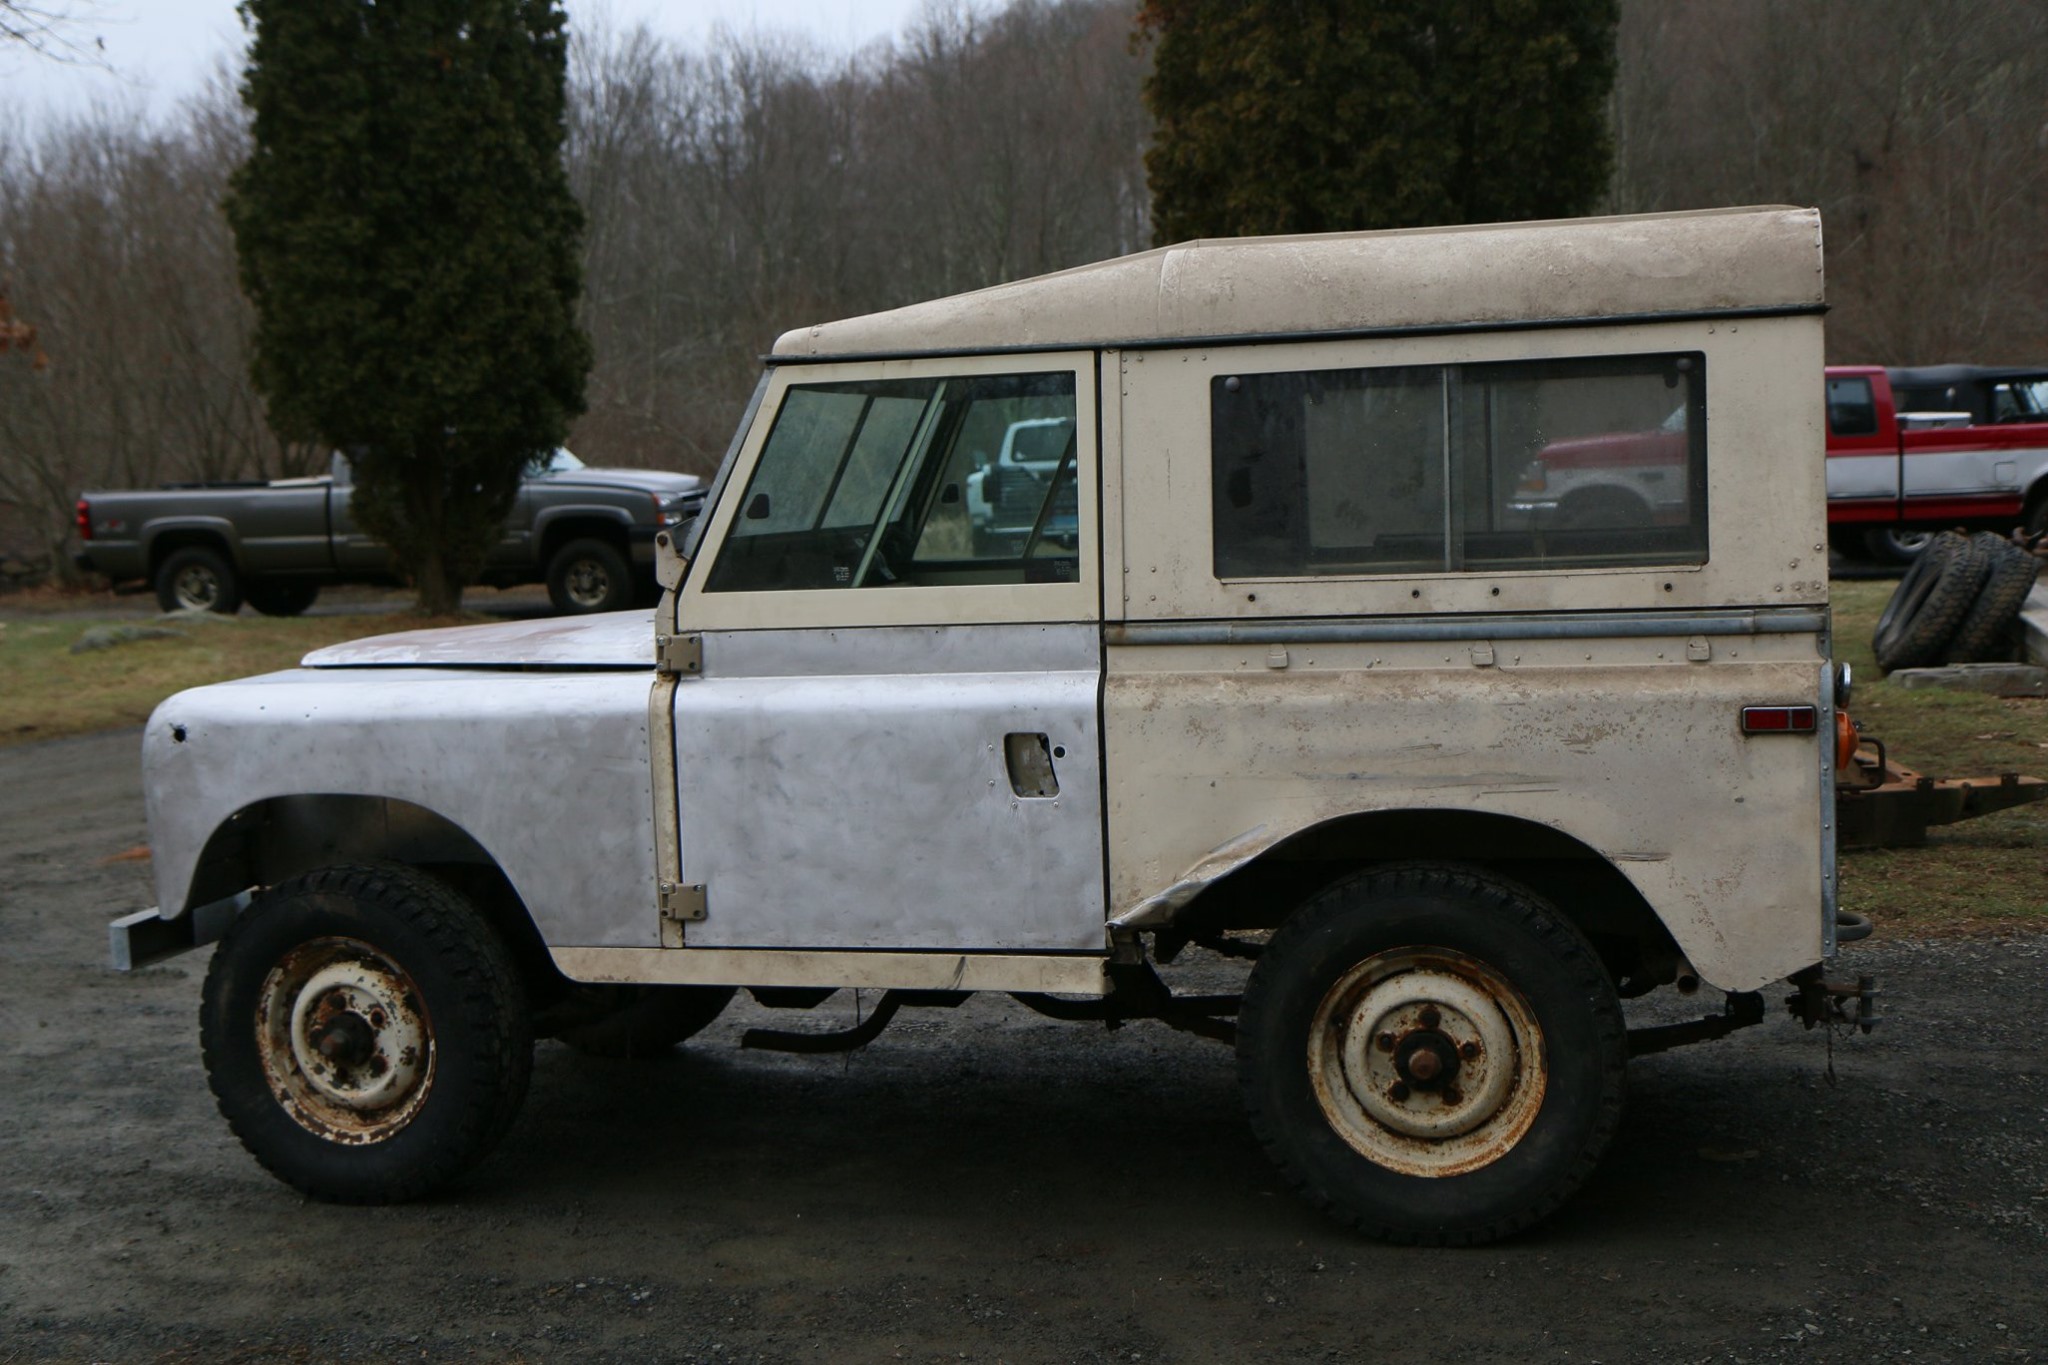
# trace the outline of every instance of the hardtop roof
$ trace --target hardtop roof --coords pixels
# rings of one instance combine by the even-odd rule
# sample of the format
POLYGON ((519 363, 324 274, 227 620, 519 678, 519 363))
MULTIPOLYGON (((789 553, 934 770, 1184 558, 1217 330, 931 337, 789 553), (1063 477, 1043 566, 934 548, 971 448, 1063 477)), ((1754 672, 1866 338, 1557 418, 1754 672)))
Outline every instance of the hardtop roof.
POLYGON ((770 360, 1162 345, 1184 341, 1522 325, 1708 313, 1818 310, 1824 298, 1820 222, 1816 209, 1764 206, 1631 216, 1295 236, 1199 239, 888 311, 787 331, 776 342, 770 360))

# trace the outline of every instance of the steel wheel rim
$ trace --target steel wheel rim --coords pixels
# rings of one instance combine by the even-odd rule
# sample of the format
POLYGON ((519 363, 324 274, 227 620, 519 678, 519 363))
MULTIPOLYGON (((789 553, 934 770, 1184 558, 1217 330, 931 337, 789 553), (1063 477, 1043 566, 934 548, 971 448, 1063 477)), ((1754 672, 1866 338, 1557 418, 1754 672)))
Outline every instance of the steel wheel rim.
POLYGON ((1434 1178, 1464 1174, 1500 1160, 1527 1134, 1541 1108, 1548 1078, 1543 1035, 1526 997, 1488 965, 1452 949, 1417 947, 1382 952, 1350 968, 1327 990, 1311 1022, 1306 1059, 1316 1099, 1332 1129, 1353 1149, 1377 1165, 1400 1174, 1434 1178))
POLYGON ((176 573, 173 583, 173 595, 182 610, 210 610, 219 599, 221 585, 218 575, 208 566, 201 564, 189 564, 176 573))
POLYGON ((601 562, 593 558, 576 560, 569 567, 565 579, 565 593, 579 607, 593 607, 601 605, 608 600, 611 592, 611 576, 601 562))
POLYGON ((362 940, 323 937, 288 951, 266 976, 259 991, 255 1027, 258 1055, 268 1086, 285 1112, 305 1130, 325 1140, 348 1145, 369 1145, 390 1139, 412 1121, 431 1090, 436 1069, 432 1027, 415 982, 397 962, 362 940))

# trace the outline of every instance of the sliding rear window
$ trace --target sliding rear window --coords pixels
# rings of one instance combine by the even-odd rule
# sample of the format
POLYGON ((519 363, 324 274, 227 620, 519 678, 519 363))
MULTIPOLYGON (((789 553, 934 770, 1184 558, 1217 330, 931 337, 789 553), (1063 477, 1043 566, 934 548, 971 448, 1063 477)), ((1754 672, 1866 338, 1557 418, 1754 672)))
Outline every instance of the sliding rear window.
POLYGON ((1703 564, 1707 557, 1704 357, 1695 352, 1478 365, 1385 367, 1220 375, 1211 381, 1214 565, 1218 578, 1235 579, 1703 564))

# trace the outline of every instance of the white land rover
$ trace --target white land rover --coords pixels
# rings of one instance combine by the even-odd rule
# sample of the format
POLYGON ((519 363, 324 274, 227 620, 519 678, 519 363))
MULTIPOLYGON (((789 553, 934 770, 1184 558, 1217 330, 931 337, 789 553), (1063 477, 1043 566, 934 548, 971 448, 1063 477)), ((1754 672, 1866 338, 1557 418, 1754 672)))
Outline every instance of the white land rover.
POLYGON ((810 1050, 864 1043, 898 1010, 993 990, 1060 1019, 1153 1020, 1232 1043, 1251 1125, 1304 1194, 1365 1233, 1398 1240, 1477 1243, 1541 1220, 1583 1181, 1617 1129, 1628 1057, 1760 1020, 1764 986, 1790 977, 1795 1013, 1817 1022, 1854 993, 1821 977, 1834 940, 1833 774, 1848 755, 1829 647, 1824 523, 1820 221, 1812 210, 1761 208, 1629 218, 1186 244, 781 337, 688 544, 666 547, 662 605, 646 613, 400 635, 314 652, 299 669, 178 694, 151 718, 144 753, 159 905, 113 926, 116 963, 132 966, 215 940, 200 1029, 211 1084, 234 1133, 277 1176, 316 1198, 373 1202, 416 1196, 470 1166, 503 1134, 524 1096, 536 1036, 612 1054, 666 1048, 705 1025, 740 987, 772 1006, 810 1007, 840 987, 887 992, 851 1033, 756 1032, 750 1041, 810 1050), (1576 440, 1657 431, 1680 494, 1584 522, 1529 516, 1524 471, 1576 440), (1005 435, 1050 419, 1064 439, 1012 534, 976 536, 964 488, 1005 435), (1621 999, 1706 982, 1731 994, 1721 1015, 1630 1033, 1621 999), (1194 945, 1250 963, 1240 993, 1177 995, 1156 969, 1194 945))

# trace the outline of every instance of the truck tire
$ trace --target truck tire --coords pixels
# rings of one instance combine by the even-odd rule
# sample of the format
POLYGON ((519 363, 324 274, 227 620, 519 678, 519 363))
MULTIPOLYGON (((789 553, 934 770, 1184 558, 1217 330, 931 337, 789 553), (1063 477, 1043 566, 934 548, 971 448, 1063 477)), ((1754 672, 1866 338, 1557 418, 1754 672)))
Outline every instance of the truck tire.
POLYGON ((585 1055, 617 1059, 649 1058, 665 1054, 713 1022, 734 996, 734 987, 642 986, 624 987, 617 1008, 595 1020, 561 1030, 556 1037, 585 1055))
POLYGON ((1254 1133, 1280 1169, 1310 1202, 1361 1233, 1403 1244, 1477 1245, 1529 1227, 1557 1209, 1591 1174, 1621 1120, 1627 1052, 1625 1025, 1614 987, 1592 946, 1558 912, 1521 885, 1471 867, 1419 863, 1384 866, 1347 877, 1316 894, 1278 929, 1252 969, 1239 1013, 1237 1051, 1241 1089, 1254 1133))
POLYGON ((557 612, 564 614, 586 614, 623 610, 633 601, 632 571, 625 556, 609 542, 593 538, 581 538, 566 543, 551 558, 547 572, 548 593, 557 612))
POLYGON ((1992 564, 1987 577, 1947 647, 1947 659, 1952 662, 1981 662, 2013 657, 2011 629, 2038 575, 2040 559, 1995 534, 1986 532, 1973 537, 1992 564))
POLYGON ((416 1198, 443 1184, 486 1155, 508 1128, 525 1094, 532 1064, 532 1033, 525 990, 508 948, 471 904, 449 887, 419 872, 396 866, 344 865, 315 871, 274 886, 234 922, 214 953, 202 994, 201 1035, 204 1064, 221 1112, 246 1149, 273 1175, 313 1198, 344 1203, 386 1203, 416 1198))
POLYGON ((1873 652, 1882 672, 1939 664, 1983 583, 1990 566, 1982 545, 1955 532, 1937 533, 1907 571, 1883 611, 1873 637, 1873 652))
POLYGON ((275 617, 293 617, 301 615, 317 600, 320 590, 319 584, 288 579, 251 581, 246 590, 246 601, 259 613, 275 617))
POLYGON ((167 613, 182 611, 210 611, 231 616, 238 611, 242 602, 242 590, 236 570, 224 555, 211 547, 192 545, 173 550, 160 564, 154 580, 155 591, 161 610, 167 613))

